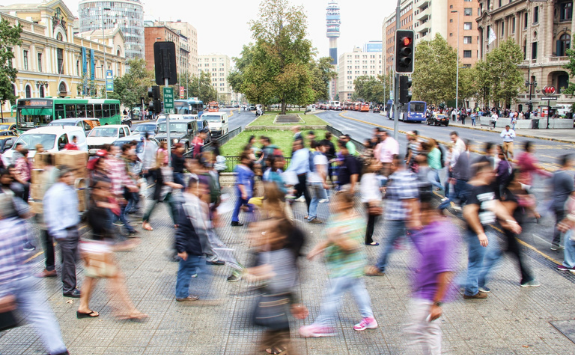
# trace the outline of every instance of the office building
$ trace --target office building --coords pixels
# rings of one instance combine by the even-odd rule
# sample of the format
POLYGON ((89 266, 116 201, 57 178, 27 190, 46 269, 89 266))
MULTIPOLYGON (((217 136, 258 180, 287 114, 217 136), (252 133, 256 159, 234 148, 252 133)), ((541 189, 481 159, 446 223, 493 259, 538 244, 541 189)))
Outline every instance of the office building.
POLYGON ((338 84, 338 93, 340 102, 350 101, 354 92, 354 82, 357 77, 366 76, 376 77, 382 73, 382 52, 364 52, 361 48, 357 47, 351 52, 342 53, 339 57, 338 84))
POLYGON ((218 101, 227 104, 231 104, 232 98, 232 91, 231 87, 227 81, 227 78, 231 69, 229 56, 220 54, 211 54, 207 55, 198 55, 198 75, 201 71, 210 73, 213 87, 218 91, 218 101))

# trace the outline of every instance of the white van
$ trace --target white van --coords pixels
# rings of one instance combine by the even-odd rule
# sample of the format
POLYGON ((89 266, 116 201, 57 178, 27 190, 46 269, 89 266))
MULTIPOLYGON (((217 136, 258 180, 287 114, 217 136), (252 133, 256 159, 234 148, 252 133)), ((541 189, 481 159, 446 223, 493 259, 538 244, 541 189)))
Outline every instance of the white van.
POLYGON ((65 145, 71 141, 74 136, 77 137, 77 145, 79 150, 88 151, 87 143, 85 133, 83 127, 75 126, 46 126, 26 131, 19 136, 14 145, 4 152, 2 159, 6 167, 12 163, 12 157, 15 151, 16 144, 21 143, 29 150, 28 158, 33 158, 36 153, 36 145, 41 144, 46 152, 56 152, 64 149, 65 145))
POLYGON ((229 117, 227 112, 207 112, 202 115, 202 120, 207 121, 212 138, 213 137, 226 135, 229 131, 228 123, 229 117))

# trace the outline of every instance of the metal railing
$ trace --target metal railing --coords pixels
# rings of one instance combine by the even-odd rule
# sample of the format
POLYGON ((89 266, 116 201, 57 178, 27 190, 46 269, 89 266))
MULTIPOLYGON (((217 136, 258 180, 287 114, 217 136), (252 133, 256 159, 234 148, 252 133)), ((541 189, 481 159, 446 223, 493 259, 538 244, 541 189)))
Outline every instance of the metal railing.
MULTIPOLYGON (((344 133, 337 129, 327 124, 326 129, 331 133, 337 138, 341 137, 344 133)), ((352 137, 351 141, 355 146, 355 147, 358 152, 362 152, 365 148, 362 142, 359 141, 353 138, 352 137)))

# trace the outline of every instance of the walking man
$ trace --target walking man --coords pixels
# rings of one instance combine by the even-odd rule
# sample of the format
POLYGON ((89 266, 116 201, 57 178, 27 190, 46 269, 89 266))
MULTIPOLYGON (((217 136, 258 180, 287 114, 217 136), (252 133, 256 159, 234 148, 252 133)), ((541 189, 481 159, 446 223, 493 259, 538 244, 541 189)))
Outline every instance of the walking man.
POLYGON ((295 172, 298 178, 298 183, 294 187, 296 191, 294 198, 297 199, 303 195, 307 206, 308 215, 305 219, 309 218, 309 209, 311 202, 311 198, 307 186, 307 175, 310 171, 310 161, 309 157, 310 153, 303 145, 303 139, 296 139, 293 143, 293 156, 289 167, 287 171, 295 172))
POLYGON ((552 243, 551 250, 557 250, 561 248, 561 233, 557 226, 566 218, 565 210, 565 204, 570 195, 574 190, 574 180, 568 172, 574 163, 570 155, 564 155, 559 158, 560 168, 553 175, 551 178, 551 184, 553 200, 553 204, 552 206, 556 220, 552 243))
POLYGON ((48 233, 56 239, 61 248, 62 266, 63 295, 67 297, 80 298, 80 292, 77 288, 76 271, 76 261, 78 253, 79 235, 77 227, 80 221, 78 210, 78 197, 76 192, 73 187, 75 179, 73 172, 68 166, 63 165, 58 167, 59 173, 59 180, 46 193, 43 200, 44 206, 44 216, 46 225, 48 229, 48 233))
POLYGON ((503 150, 506 157, 509 160, 514 158, 513 149, 513 145, 514 139, 516 136, 515 132, 512 128, 511 130, 509 125, 506 125, 505 129, 501 132, 500 136, 503 140, 503 150))

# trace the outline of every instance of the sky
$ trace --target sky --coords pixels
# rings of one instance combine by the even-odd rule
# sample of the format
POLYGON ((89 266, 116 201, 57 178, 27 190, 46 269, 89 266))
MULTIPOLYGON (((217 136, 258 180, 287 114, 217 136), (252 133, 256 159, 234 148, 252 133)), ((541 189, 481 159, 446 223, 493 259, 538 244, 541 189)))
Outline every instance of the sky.
MULTIPOLYGON (((151 19, 166 21, 174 21, 179 20, 191 23, 198 30, 198 54, 226 54, 232 57, 239 55, 243 45, 248 43, 252 40, 248 22, 257 18, 259 5, 262 0, 210 0, 206 1, 196 0, 191 1, 173 0, 147 0, 143 2, 146 20, 151 19)), ((390 14, 395 11, 396 2, 392 0, 338 0, 341 10, 341 24, 340 28, 341 36, 338 40, 338 54, 352 51, 355 45, 361 47, 370 40, 382 40, 382 20, 390 14)), ((321 56, 329 56, 329 47, 326 32, 325 16, 328 0, 289 0, 294 5, 303 5, 308 19, 308 36, 321 56)), ((67 7, 77 16, 79 0, 63 0, 67 7)), ((40 2, 42 0, 0 0, 0 5, 40 2)))

